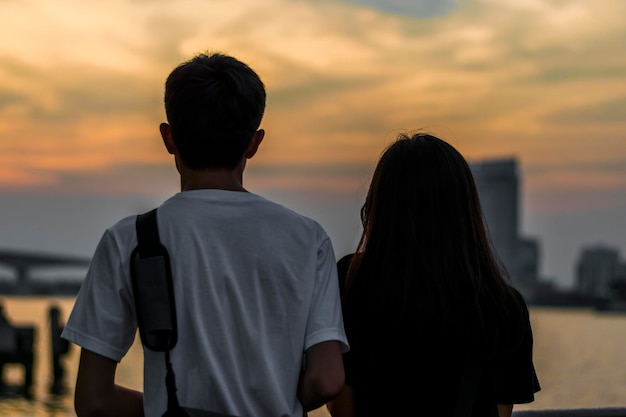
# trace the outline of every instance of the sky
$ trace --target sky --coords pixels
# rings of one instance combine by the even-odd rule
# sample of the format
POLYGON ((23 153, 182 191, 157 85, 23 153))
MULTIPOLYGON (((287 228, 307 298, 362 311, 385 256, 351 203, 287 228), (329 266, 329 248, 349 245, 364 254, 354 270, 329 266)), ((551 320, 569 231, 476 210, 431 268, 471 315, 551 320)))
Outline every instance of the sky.
POLYGON ((626 59, 626 2, 619 0, 289 0, 54 0, 0 0, 0 178, 0 247, 91 256, 104 229, 122 217, 149 209, 180 190, 177 172, 159 137, 158 124, 165 120, 162 102, 164 79, 177 64, 200 52, 223 52, 241 59, 257 71, 267 87, 266 137, 257 155, 249 163, 243 182, 248 190, 274 199, 319 221, 331 236, 338 257, 354 249, 360 229, 358 215, 374 165, 383 149, 402 131, 426 130, 452 143, 470 162, 512 156, 518 160, 522 190, 520 228, 525 236, 537 239, 541 249, 540 274, 557 285, 572 286, 576 261, 582 248, 597 244, 615 248, 626 258, 626 59))

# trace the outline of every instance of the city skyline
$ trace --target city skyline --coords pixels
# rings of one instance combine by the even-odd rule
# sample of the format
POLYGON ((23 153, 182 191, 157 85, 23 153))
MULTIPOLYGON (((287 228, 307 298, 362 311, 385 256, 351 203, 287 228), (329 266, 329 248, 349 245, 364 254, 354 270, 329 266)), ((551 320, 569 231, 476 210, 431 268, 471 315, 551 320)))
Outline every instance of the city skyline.
POLYGON ((206 49, 231 53, 256 69, 268 88, 268 109, 262 125, 268 135, 246 172, 245 186, 258 194, 269 196, 320 221, 329 232, 340 255, 353 249, 359 228, 358 212, 374 165, 381 151, 399 132, 425 129, 452 143, 470 161, 515 156, 519 161, 523 197, 520 232, 541 242, 540 273, 565 285, 572 283, 576 258, 583 245, 603 243, 626 251, 626 117, 625 3, 608 0, 589 2, 582 0, 480 0, 407 2, 403 0, 312 0, 158 1, 116 0, 97 2, 31 0, 27 2, 0 2, 4 23, 0 31, 0 223, 0 247, 31 249, 90 256, 103 230, 120 217, 149 209, 180 188, 175 169, 158 136, 158 124, 163 121, 162 88, 166 75, 178 62, 206 49))
MULTIPOLYGON (((499 256, 503 261, 514 283, 523 286, 532 286, 536 284, 553 284, 558 287, 574 289, 578 286, 578 269, 588 252, 609 251, 621 261, 622 253, 617 245, 593 241, 583 242, 574 257, 571 265, 572 271, 569 282, 565 283, 545 274, 542 270, 543 253, 541 239, 526 235, 520 226, 524 217, 523 200, 524 196, 522 170, 516 157, 502 157, 469 162, 476 182, 491 239, 499 256)), ((0 252, 9 247, 0 258, 7 257, 7 262, 0 262, 0 280, 11 276, 24 279, 26 275, 26 268, 34 270, 28 272, 29 277, 33 271, 35 280, 61 279, 63 282, 68 277, 70 282, 83 276, 77 268, 66 268, 68 275, 64 276, 64 269, 56 267, 66 261, 69 265, 73 262, 84 263, 89 253, 83 251, 81 258, 72 257, 75 253, 60 252, 53 249, 41 250, 12 250, 10 245, 0 245, 0 252), (54 266, 57 272, 44 270, 46 265, 54 266), (16 267, 17 275, 10 272, 16 267)), ((345 211, 334 218, 334 224, 340 224, 348 220, 345 211)), ((360 231, 360 227, 353 221, 352 228, 355 243, 360 231)), ((334 245, 338 256, 344 253, 339 247, 350 249, 344 245, 334 245)), ((336 237, 330 228, 331 237, 337 244, 336 237)), ((298 209, 306 212, 305 206, 298 209)), ((111 221, 118 219, 113 214, 111 221)), ((128 211, 119 215, 129 215, 128 211)), ((145 201, 141 204, 151 204, 145 201)), ((335 212, 331 216, 339 214, 335 212)))

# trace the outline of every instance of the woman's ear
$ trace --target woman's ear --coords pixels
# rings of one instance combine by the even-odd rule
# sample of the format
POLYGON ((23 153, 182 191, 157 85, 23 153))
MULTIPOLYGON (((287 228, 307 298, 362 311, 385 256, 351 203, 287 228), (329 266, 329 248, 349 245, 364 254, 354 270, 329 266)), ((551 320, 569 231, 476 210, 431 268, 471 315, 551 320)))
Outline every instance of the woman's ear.
POLYGON ((169 154, 176 154, 176 146, 172 137, 170 124, 166 123, 161 123, 159 128, 163 142, 169 154))
POLYGON ((245 155, 244 155, 246 159, 249 159, 253 157, 256 153, 260 144, 264 138, 265 132, 263 129, 258 129, 255 133, 246 150, 245 155))

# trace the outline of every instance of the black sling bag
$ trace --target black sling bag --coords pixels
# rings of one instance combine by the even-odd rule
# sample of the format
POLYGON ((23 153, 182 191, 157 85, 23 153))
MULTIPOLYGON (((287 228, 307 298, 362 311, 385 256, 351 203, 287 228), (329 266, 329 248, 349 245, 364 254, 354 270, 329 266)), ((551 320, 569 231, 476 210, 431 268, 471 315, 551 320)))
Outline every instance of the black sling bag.
POLYGON ((165 246, 160 242, 157 221, 157 208, 137 216, 136 225, 138 244, 131 256, 131 276, 138 326, 142 345, 151 350, 165 353, 167 400, 167 410, 162 417, 236 417, 231 415, 179 406, 175 376, 170 359, 170 351, 176 344, 178 335, 177 330, 176 311, 169 254, 165 246))

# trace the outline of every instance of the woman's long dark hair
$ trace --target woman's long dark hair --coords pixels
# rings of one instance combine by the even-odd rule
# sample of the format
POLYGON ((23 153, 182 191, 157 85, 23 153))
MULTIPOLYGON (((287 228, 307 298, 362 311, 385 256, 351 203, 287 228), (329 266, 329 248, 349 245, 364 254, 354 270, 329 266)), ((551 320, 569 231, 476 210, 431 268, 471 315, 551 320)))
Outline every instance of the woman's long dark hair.
POLYGON ((383 153, 375 170, 361 214, 363 232, 346 278, 347 301, 352 304, 359 317, 348 318, 396 335, 420 333, 452 342, 455 337, 463 338, 466 348, 487 354, 507 321, 509 300, 509 287, 506 281, 506 274, 491 247, 475 183, 470 168, 462 155, 450 144, 430 134, 418 133, 410 136, 402 134, 383 153))

